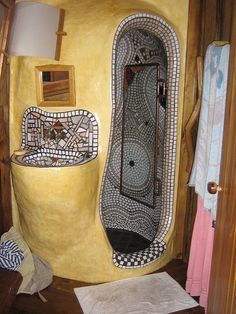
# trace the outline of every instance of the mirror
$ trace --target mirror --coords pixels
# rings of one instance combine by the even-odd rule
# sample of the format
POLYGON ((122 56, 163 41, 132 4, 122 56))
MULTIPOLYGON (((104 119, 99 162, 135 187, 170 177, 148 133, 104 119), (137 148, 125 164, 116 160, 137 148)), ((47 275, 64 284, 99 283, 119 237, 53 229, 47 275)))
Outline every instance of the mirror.
POLYGON ((75 106, 75 91, 74 70, 74 66, 64 65, 46 65, 44 66, 38 66, 35 68, 36 72, 36 83, 37 101, 39 106, 75 106))
POLYGON ((126 65, 124 73, 123 117, 123 126, 121 160, 121 180, 120 184, 121 194, 133 199, 150 207, 155 209, 155 204, 156 196, 161 196, 161 181, 157 174, 157 165, 160 158, 159 140, 159 107, 164 104, 165 89, 164 80, 160 80, 159 76, 160 69, 159 64, 148 64, 144 65, 126 65))

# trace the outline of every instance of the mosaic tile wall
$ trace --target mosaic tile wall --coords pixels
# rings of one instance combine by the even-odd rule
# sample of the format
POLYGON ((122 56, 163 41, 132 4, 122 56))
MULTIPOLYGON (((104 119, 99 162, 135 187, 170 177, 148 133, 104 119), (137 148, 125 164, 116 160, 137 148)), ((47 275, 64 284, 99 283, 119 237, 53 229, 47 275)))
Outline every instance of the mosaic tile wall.
MULTIPOLYGON (((117 65, 117 73, 119 73, 117 81, 117 94, 116 112, 113 117, 115 130, 112 138, 110 154, 107 170, 107 174, 104 181, 102 200, 102 216, 105 228, 112 228, 123 229, 136 232, 151 241, 155 236, 159 224, 162 204, 162 197, 156 197, 156 204, 155 208, 150 208, 134 201, 120 194, 120 182, 122 135, 123 105, 124 66, 128 64, 143 63, 160 63, 160 78, 166 79, 166 74, 167 62, 164 48, 161 41, 157 37, 151 33, 140 29, 135 29, 129 31, 122 37, 117 46, 119 61, 117 65)), ((137 155, 145 155, 149 154, 142 140, 135 136, 135 141, 129 140, 133 150, 138 146, 137 155)), ((144 103, 137 97, 137 106, 139 110, 135 114, 142 118, 145 108, 147 112, 149 103, 144 103)), ((164 135, 165 114, 165 110, 163 107, 160 116, 160 120, 155 123, 160 126, 160 133, 164 135)), ((159 177, 162 177, 162 161, 161 157, 159 160, 161 164, 158 166, 159 177)), ((145 94, 151 96, 144 84, 145 94)))
POLYGON ((144 13, 140 13, 128 17, 122 21, 116 32, 113 47, 112 74, 112 92, 113 100, 112 123, 108 155, 100 199, 100 212, 104 227, 121 229, 133 231, 152 241, 151 246, 142 251, 128 254, 113 251, 113 261, 116 266, 123 268, 132 268, 141 267, 153 262, 163 254, 166 248, 166 244, 163 240, 169 229, 172 218, 175 172, 176 145, 177 131, 178 105, 179 63, 179 44, 174 30, 161 18, 144 13), (166 109, 160 106, 159 127, 164 147, 163 151, 163 162, 157 168, 158 175, 162 178, 162 195, 156 198, 156 205, 154 209, 126 197, 120 193, 120 179, 123 105, 123 82, 124 67, 129 64, 160 63, 160 78, 167 78, 167 104, 166 109))
POLYGON ((48 167, 67 166, 84 163, 96 157, 98 150, 98 125, 94 116, 89 112, 85 110, 76 110, 67 112, 51 113, 47 112, 35 107, 29 107, 24 114, 22 125, 22 143, 21 148, 27 151, 27 152, 24 156, 18 157, 18 160, 29 166, 48 167))
POLYGON ((122 194, 151 207, 155 207, 155 202, 157 198, 161 200, 161 191, 162 173, 164 134, 165 108, 166 105, 164 93, 159 85, 163 85, 167 73, 162 74, 162 78, 160 83, 159 64, 144 64, 146 65, 128 66, 125 69, 123 116, 123 137, 121 161, 121 180, 120 185, 122 194))

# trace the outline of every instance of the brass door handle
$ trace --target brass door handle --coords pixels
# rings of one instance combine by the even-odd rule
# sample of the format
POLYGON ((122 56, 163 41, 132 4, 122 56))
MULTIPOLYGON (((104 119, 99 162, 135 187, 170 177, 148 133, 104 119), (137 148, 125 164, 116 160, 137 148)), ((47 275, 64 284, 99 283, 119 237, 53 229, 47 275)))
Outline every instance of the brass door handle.
POLYGON ((208 182, 207 187, 208 192, 211 194, 215 194, 220 191, 222 191, 222 187, 221 187, 214 182, 208 182))

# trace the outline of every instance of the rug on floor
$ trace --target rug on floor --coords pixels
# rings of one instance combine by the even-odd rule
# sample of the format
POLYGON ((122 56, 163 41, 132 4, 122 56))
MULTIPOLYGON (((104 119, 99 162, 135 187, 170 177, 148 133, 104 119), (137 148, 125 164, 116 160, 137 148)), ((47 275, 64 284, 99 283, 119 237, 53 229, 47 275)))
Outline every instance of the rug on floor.
POLYGON ((197 302, 187 294, 185 290, 170 276, 165 272, 164 272, 116 281, 108 283, 89 286, 74 289, 76 295, 84 313, 85 314, 164 314, 168 314, 193 307, 198 306, 197 302))

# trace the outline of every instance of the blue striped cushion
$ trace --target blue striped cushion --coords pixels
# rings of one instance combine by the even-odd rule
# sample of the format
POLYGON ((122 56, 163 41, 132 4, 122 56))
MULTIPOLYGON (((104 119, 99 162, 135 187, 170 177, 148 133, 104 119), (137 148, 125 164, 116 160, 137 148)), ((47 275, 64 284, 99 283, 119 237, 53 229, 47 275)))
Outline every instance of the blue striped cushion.
POLYGON ((11 240, 7 240, 0 243, 0 268, 2 268, 10 270, 15 270, 19 267, 21 263, 24 258, 24 254, 23 253, 15 242, 11 240))

